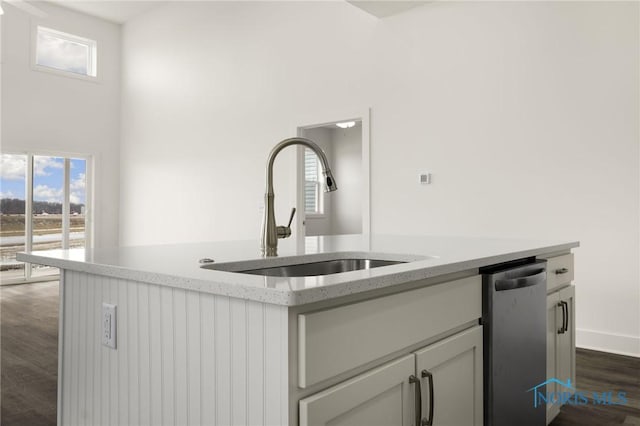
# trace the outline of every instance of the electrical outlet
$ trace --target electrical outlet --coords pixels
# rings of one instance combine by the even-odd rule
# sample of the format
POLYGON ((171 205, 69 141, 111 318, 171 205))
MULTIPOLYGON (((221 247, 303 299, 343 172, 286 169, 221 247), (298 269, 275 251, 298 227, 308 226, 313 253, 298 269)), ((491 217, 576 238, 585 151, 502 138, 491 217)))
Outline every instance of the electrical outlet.
POLYGON ((103 345, 111 348, 116 349, 116 342, 117 318, 116 314, 118 306, 104 303, 102 305, 102 343, 103 345))

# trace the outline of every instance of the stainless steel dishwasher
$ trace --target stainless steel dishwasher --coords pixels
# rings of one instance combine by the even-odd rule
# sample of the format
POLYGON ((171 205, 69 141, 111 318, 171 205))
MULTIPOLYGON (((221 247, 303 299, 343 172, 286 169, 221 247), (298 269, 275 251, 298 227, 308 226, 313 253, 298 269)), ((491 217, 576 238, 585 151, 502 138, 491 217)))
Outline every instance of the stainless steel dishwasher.
POLYGON ((546 380, 546 261, 529 258, 480 269, 483 276, 484 387, 484 406, 485 426, 546 426, 546 410, 543 404, 534 409, 533 396, 528 390, 546 380))

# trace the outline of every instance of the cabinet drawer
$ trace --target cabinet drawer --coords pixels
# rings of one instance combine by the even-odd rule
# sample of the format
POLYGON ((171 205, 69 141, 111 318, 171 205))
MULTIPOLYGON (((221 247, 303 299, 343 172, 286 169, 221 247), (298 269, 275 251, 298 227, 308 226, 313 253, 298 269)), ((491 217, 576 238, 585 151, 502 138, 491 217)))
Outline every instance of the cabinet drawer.
POLYGON ((574 256, 571 252, 570 254, 548 258, 547 261, 547 292, 551 291, 556 288, 569 284, 574 278, 574 256))
POLYGON ((482 307, 482 281, 480 275, 447 282, 331 309, 298 315, 298 384, 302 389, 428 339, 481 317, 482 307))

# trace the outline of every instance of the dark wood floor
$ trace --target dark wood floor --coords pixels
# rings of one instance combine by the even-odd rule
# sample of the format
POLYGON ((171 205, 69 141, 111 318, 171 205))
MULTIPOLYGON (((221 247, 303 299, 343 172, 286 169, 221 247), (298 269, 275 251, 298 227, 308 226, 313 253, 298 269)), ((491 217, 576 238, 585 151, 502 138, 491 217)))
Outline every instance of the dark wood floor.
POLYGON ((576 388, 580 391, 588 393, 594 392, 619 391, 625 392, 628 400, 627 405, 611 406, 594 404, 589 399, 589 404, 581 406, 574 406, 566 405, 562 407, 561 412, 550 426, 599 425, 640 425, 640 358, 631 357, 581 349, 577 349, 576 358, 576 388))
POLYGON ((36 425, 56 425, 57 383, 58 290, 58 282, 41 283, 0 287, 0 370, 1 400, 0 421, 3 426, 18 425, 36 425))
MULTIPOLYGON (((0 398, 1 412, 0 422, 3 426, 24 425, 36 426, 43 425, 55 425, 56 421, 58 286, 57 282, 0 287, 0 345, 1 389, 0 398)), ((595 425, 640 425, 640 358, 636 358, 578 349, 576 362, 577 388, 584 392, 612 390, 627 392, 628 404, 623 406, 600 406, 591 404, 583 406, 564 406, 552 426, 595 425)))

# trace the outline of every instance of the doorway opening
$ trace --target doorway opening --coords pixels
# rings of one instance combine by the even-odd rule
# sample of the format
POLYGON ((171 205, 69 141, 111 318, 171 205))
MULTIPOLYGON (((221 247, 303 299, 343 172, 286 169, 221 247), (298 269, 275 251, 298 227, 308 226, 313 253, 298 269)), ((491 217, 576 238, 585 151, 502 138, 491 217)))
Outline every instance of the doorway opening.
POLYGON ((323 121, 298 127, 297 132, 298 136, 307 138, 317 143, 325 152, 337 184, 339 190, 329 193, 323 193, 320 164, 313 151, 303 147, 298 147, 297 166, 296 204, 299 214, 297 222, 299 236, 341 235, 346 234, 368 234, 370 230, 369 193, 369 111, 363 114, 344 116, 349 117, 323 121))

